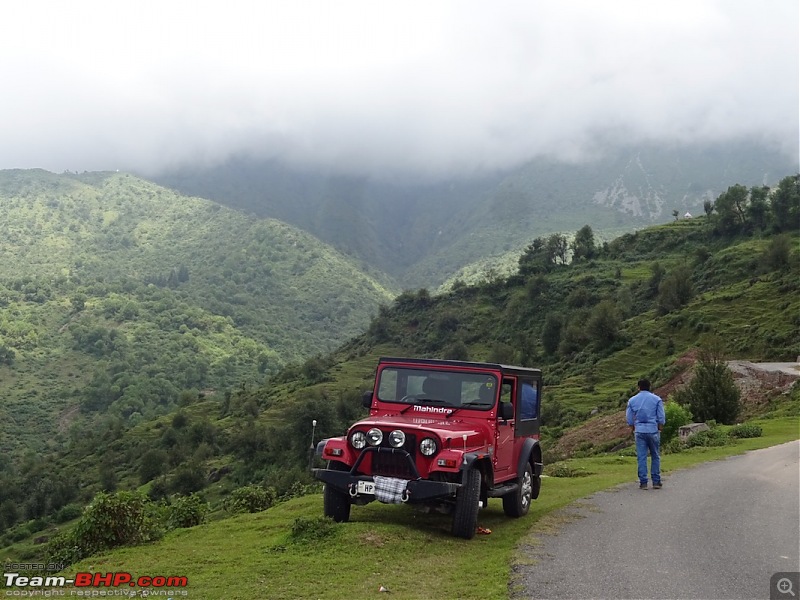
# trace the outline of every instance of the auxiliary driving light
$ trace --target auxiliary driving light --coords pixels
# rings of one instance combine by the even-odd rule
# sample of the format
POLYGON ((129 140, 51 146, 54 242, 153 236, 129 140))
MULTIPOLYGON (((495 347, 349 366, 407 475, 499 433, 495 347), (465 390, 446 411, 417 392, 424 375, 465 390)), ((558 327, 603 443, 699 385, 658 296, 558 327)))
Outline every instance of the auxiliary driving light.
POLYGON ((368 443, 372 446, 376 446, 380 445, 383 439, 383 434, 381 430, 376 428, 371 428, 367 433, 367 439, 368 443))
POLYGON ((403 431, 399 430, 393 430, 389 435, 389 445, 394 448, 398 448, 402 447, 405 443, 406 437, 403 431))

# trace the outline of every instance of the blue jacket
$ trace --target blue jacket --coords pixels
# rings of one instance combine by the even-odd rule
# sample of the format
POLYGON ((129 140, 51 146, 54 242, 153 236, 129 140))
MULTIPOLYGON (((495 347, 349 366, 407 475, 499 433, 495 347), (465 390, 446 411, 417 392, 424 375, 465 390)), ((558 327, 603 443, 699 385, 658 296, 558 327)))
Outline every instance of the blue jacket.
POLYGON ((538 408, 537 405, 537 391, 534 387, 527 383, 523 383, 522 388, 522 404, 520 414, 520 419, 533 419, 537 417, 538 408))
POLYGON ((665 424, 665 414, 662 399, 658 396, 648 391, 641 391, 630 398, 627 405, 626 416, 628 425, 635 426, 635 432, 642 433, 654 433, 660 430, 657 426, 665 424))

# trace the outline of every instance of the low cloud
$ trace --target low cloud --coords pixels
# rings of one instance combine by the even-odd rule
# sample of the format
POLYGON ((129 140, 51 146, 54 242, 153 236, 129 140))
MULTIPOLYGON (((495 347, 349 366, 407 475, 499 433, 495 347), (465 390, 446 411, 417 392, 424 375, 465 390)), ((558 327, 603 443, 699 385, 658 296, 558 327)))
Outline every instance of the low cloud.
POLYGON ((541 155, 576 161, 596 156, 611 145, 647 142, 694 144, 750 137, 798 156, 798 5, 796 0, 713 0, 642 2, 633 0, 548 2, 411 1, 396 3, 366 1, 228 2, 80 1, 68 3, 31 0, 5 9, 0 26, 0 76, 5 88, 0 98, 0 168, 44 168, 55 171, 119 169, 155 172, 189 163, 215 164, 235 155, 280 159, 293 164, 361 174, 388 173, 427 177, 450 176, 511 167, 541 155))

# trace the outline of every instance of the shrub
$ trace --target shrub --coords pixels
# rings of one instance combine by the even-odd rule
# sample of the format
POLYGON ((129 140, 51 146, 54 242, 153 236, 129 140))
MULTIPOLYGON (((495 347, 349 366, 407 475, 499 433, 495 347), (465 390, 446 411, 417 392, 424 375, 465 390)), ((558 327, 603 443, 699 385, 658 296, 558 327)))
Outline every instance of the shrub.
POLYGON ((321 356, 316 356, 306 360, 301 369, 302 374, 310 384, 319 383, 325 380, 327 370, 330 366, 329 360, 321 356))
POLYGON ((51 539, 46 546, 46 555, 45 562, 67 565, 70 565, 86 556, 78 544, 73 532, 61 534, 51 539))
MULTIPOLYGON (((167 462, 167 455, 163 450, 157 449, 150 449, 142 456, 139 471, 140 483, 145 484, 154 479, 163 473, 167 462)), ((178 417, 177 413, 173 420, 173 424, 178 417)))
POLYGON ((603 300, 593 308, 587 327, 589 334, 598 349, 603 349, 613 344, 619 338, 622 320, 621 315, 614 302, 610 300, 603 300))
POLYGON ((680 308, 685 305, 692 299, 694 292, 691 281, 692 272, 688 267, 682 266, 660 281, 658 288, 657 305, 659 314, 664 315, 680 308))
POLYGON ((572 478, 592 475, 593 473, 580 469, 574 469, 566 464, 560 463, 551 466, 548 470, 548 474, 552 477, 572 478))
POLYGON ((254 485, 247 486, 235 489, 224 501, 224 509, 233 513, 240 513, 244 512, 251 513, 259 512, 270 508, 275 502, 277 494, 274 488, 266 488, 254 485))
POLYGON ((162 478, 153 481, 150 485, 150 487, 147 493, 149 499, 155 501, 163 499, 167 497, 169 493, 169 489, 166 480, 162 478))
POLYGON ((728 433, 729 436, 735 438, 752 438, 761 437, 762 433, 762 429, 759 425, 745 423, 737 425, 731 428, 728 433))
POLYGON ((202 489, 206 483, 206 479, 202 467, 198 464, 190 464, 179 467, 169 484, 170 490, 175 493, 187 495, 202 489))
POLYGON ((192 494, 188 496, 179 496, 173 499, 168 512, 167 526, 171 529, 192 527, 200 524, 204 521, 209 508, 207 503, 202 500, 197 494, 192 494))
POLYGON ((454 360, 469 360, 469 351, 465 343, 459 340, 452 343, 443 349, 442 354, 445 359, 454 360))
POLYGON ((90 554, 108 548, 139 543, 150 540, 151 524, 146 514, 147 499, 138 493, 128 492, 119 492, 115 494, 99 493, 85 511, 75 530, 76 536, 82 547, 88 550, 90 554))
POLYGON ((723 446, 729 443, 730 439, 728 435, 720 429, 711 429, 706 431, 702 431, 691 436, 684 443, 685 447, 689 448, 698 446, 707 447, 723 446))
POLYGON ((83 509, 79 504, 67 504, 58 510, 54 516, 54 521, 57 523, 63 523, 79 517, 81 516, 83 509))
POLYGON ((300 497, 313 493, 321 491, 318 483, 307 484, 297 480, 291 483, 280 495, 279 499, 281 502, 300 497))
POLYGON ((770 270, 779 270, 788 266, 791 253, 792 245, 791 241, 787 235, 780 235, 774 237, 762 255, 761 259, 766 268, 770 270))
POLYGON ((28 529, 25 524, 21 524, 14 527, 7 532, 5 537, 13 543, 14 542, 20 541, 31 535, 31 533, 28 529))
POLYGON ((683 448, 683 445, 680 439, 676 437, 674 437, 661 445, 661 452, 664 454, 672 454, 680 452, 683 448))
POLYGON ((101 491, 84 511, 83 515, 74 529, 51 540, 46 548, 47 562, 62 562, 68 565, 80 559, 106 549, 127 545, 133 545, 149 541, 158 537, 158 530, 149 513, 148 506, 149 502, 143 495, 132 492, 119 492, 113 495, 101 491))
POLYGON ((666 421, 661 434, 661 440, 662 444, 668 443, 677 436, 678 431, 680 427, 694 421, 690 410, 678 403, 673 401, 667 401, 665 404, 665 411, 666 421))
POLYGON ((319 517, 313 518, 297 517, 293 523, 290 535, 290 540, 296 543, 309 543, 318 542, 333 535, 336 525, 334 521, 327 517, 319 517))

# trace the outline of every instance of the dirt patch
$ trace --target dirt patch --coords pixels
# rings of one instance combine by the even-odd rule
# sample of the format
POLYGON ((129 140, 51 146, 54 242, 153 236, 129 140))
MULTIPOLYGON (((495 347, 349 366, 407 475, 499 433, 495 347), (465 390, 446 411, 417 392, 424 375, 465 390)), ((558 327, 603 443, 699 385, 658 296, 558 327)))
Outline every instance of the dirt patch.
MULTIPOLYGON (((758 363, 748 361, 736 360, 728 363, 734 377, 734 381, 741 392, 742 409, 739 420, 744 420, 764 413, 771 400, 787 392, 800 377, 800 370, 796 376, 788 370, 775 370, 769 362, 770 368, 760 368, 758 363)), ((591 448, 616 449, 632 445, 633 440, 626 422, 624 409, 618 412, 595 417, 584 423, 565 432, 551 450, 553 457, 570 457, 577 451, 591 448)), ((697 351, 692 350, 677 359, 675 375, 663 385, 652 391, 666 400, 671 394, 687 385, 694 376, 694 366, 697 361, 697 351)))
POLYGON ((629 445, 632 441, 629 429, 626 423, 625 410, 616 413, 593 418, 583 424, 566 431, 553 448, 552 452, 555 457, 566 457, 571 456, 577 451, 592 448, 596 448, 613 444, 621 446, 629 445))
POLYGON ((62 433, 67 432, 71 424, 78 414, 80 409, 77 405, 66 409, 59 415, 58 424, 58 430, 62 433))
POLYGON ((380 535, 373 532, 368 532, 361 536, 361 542, 366 545, 376 547, 383 547, 386 543, 385 537, 380 535))
POLYGON ((698 359, 698 350, 690 350, 677 359, 674 367, 675 373, 671 379, 659 387, 652 391, 666 401, 670 396, 678 390, 686 386, 694 378, 694 367, 698 359))
POLYGON ((727 364, 733 373, 735 383, 741 392, 742 411, 739 418, 743 420, 763 413, 771 400, 788 392, 800 375, 794 375, 784 371, 760 368, 758 363, 754 363, 747 361, 731 361, 727 364))

